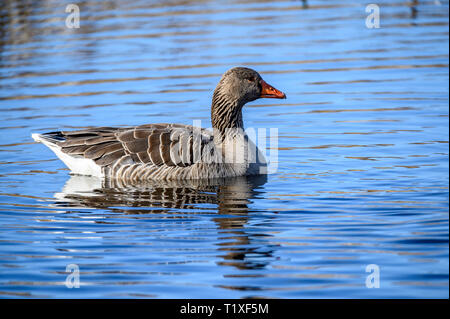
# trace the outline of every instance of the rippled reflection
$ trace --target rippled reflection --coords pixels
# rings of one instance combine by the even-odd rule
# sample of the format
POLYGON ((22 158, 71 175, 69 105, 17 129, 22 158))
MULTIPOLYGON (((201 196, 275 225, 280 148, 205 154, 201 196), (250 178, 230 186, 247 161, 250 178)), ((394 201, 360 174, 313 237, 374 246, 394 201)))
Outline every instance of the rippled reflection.
POLYGON ((186 214, 196 214, 204 208, 204 204, 214 205, 218 216, 211 218, 216 224, 222 239, 228 241, 224 244, 218 244, 218 251, 223 260, 220 265, 234 266, 240 269, 255 269, 265 267, 272 254, 272 247, 260 247, 256 250, 251 245, 254 236, 258 236, 258 242, 261 243, 261 237, 256 234, 248 234, 245 228, 251 212, 249 206, 254 198, 263 195, 262 187, 267 181, 267 176, 243 176, 239 177, 201 180, 166 181, 152 181, 124 184, 121 180, 109 179, 100 179, 95 177, 72 175, 65 185, 61 192, 55 194, 57 201, 54 206, 69 208, 92 208, 105 209, 126 214, 169 214, 173 213, 172 209, 181 209, 192 210, 186 214))

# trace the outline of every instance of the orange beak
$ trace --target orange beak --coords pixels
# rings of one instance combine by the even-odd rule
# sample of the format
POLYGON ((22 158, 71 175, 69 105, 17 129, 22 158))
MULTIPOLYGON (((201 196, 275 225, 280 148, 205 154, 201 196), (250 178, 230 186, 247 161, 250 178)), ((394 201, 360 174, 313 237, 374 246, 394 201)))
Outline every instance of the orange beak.
POLYGON ((286 95, 282 92, 273 87, 267 83, 263 80, 260 81, 262 88, 260 97, 263 98, 272 98, 285 99, 286 97, 286 95))

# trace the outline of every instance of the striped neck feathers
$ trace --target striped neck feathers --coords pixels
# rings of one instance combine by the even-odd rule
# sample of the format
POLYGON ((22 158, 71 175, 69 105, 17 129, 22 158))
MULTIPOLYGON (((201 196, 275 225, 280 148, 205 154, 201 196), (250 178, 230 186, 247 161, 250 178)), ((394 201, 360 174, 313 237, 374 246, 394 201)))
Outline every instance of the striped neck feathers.
POLYGON ((219 87, 214 91, 211 110, 211 115, 212 127, 220 132, 222 136, 226 135, 227 130, 232 129, 243 129, 242 107, 244 106, 245 102, 238 98, 232 97, 227 94, 223 93, 219 87))

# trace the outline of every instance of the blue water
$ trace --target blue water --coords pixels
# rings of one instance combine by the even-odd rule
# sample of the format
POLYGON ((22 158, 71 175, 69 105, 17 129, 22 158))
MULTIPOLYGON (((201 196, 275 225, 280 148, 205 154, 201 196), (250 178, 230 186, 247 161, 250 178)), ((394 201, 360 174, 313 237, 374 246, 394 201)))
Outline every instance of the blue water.
POLYGON ((65 6, 75 1, 36 1, 23 5, 4 0, 0 9, 0 228, 0 298, 448 298, 449 277, 448 174, 448 104, 449 100, 448 1, 376 1, 380 8, 380 28, 366 28, 365 1, 169 1, 83 1, 80 5, 80 29, 67 29, 65 6), (112 185, 98 179, 71 175, 51 151, 31 139, 30 133, 83 128, 89 126, 114 126, 164 122, 191 124, 196 119, 209 128, 210 100, 221 73, 238 64, 256 69, 268 83, 288 94, 286 100, 259 99, 243 108, 246 128, 278 129, 277 170, 266 178, 243 178, 207 183, 150 183, 143 185, 112 185), (74 263, 79 269, 80 288, 68 288, 66 267, 74 263), (367 288, 367 265, 377 265, 380 288, 367 288))

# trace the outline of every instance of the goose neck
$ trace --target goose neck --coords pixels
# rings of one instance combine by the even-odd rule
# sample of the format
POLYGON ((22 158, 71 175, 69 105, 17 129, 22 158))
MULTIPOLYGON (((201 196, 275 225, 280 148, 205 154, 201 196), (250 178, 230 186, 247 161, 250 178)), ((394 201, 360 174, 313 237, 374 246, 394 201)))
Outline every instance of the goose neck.
POLYGON ((211 115, 212 127, 220 132, 223 137, 230 131, 234 131, 237 129, 243 129, 242 107, 246 103, 243 103, 238 99, 231 97, 221 93, 220 90, 216 90, 214 93, 211 110, 211 115))

